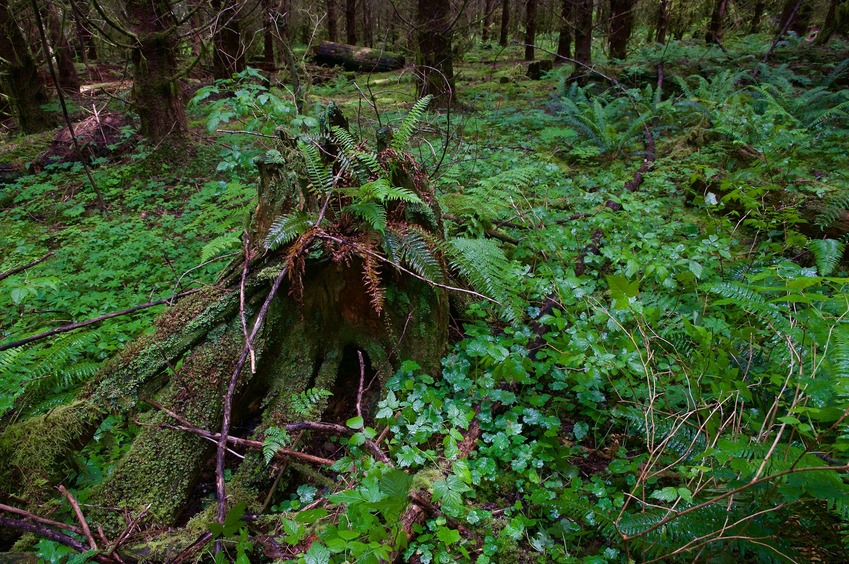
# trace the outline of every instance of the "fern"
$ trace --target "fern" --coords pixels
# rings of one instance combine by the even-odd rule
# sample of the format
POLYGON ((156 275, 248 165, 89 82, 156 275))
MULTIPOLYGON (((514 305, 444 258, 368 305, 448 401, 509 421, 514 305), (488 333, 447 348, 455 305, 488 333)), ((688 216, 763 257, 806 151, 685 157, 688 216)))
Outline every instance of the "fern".
POLYGON ((822 230, 829 228, 836 221, 840 218, 843 213, 849 210, 849 189, 842 191, 836 191, 826 198, 826 204, 823 210, 818 213, 815 222, 822 230))
POLYGON ((343 169, 349 169, 353 171, 357 177, 360 183, 366 183, 371 176, 379 175, 381 172, 380 164, 375 154, 369 151, 359 149, 356 141, 348 130, 338 126, 332 126, 333 141, 341 151, 337 156, 341 163, 343 169))
POLYGON ((510 264, 503 251, 494 241, 487 239, 474 239, 455 237, 446 242, 444 249, 452 267, 474 287, 497 301, 503 306, 502 315, 509 321, 513 321, 521 315, 510 287, 511 282, 510 277, 511 269, 510 264))
POLYGON ((828 276, 834 271, 842 257, 845 249, 844 244, 839 241, 831 239, 812 240, 809 245, 809 249, 814 256, 815 262, 817 266, 817 271, 820 276, 828 276))
POLYGON ((391 143, 391 148, 395 151, 400 152, 406 150, 410 139, 418 122, 421 120, 427 107, 430 103, 432 99, 432 95, 427 95, 416 102, 393 136, 391 143))
POLYGON ((285 429, 281 429, 277 427, 269 427, 265 433, 265 437, 263 441, 262 450, 266 464, 270 463, 279 449, 288 445, 290 441, 290 437, 285 429))
POLYGON ((384 249, 394 262, 403 264, 419 275, 432 281, 439 282, 443 280, 443 272, 442 267, 435 254, 434 249, 435 245, 429 244, 426 232, 413 227, 409 227, 399 232, 395 231, 388 231, 384 241, 384 249))
POLYGON ((277 218, 272 224, 268 234, 264 242, 264 248, 271 250, 276 249, 282 245, 286 245, 307 231, 312 225, 312 219, 310 215, 304 212, 296 211, 296 212, 277 218))
POLYGON ((321 409, 321 405, 325 399, 333 395, 331 391, 321 388, 309 388, 297 394, 293 395, 291 407, 295 415, 308 419, 317 417, 321 409))
POLYGON ((321 193, 327 193, 332 189, 334 184, 332 172, 324 163, 318 148, 314 143, 308 142, 299 142, 298 145, 305 161, 305 167, 314 190, 321 193))
POLYGON ((349 212, 363 220, 371 229, 380 233, 384 233, 386 228, 386 211, 385 207, 378 203, 373 201, 355 201, 355 202, 343 208, 343 212, 349 212))
POLYGON ((206 262, 224 253, 224 251, 236 248, 241 239, 239 233, 235 231, 231 231, 215 238, 208 242, 203 248, 201 254, 201 262, 206 262))

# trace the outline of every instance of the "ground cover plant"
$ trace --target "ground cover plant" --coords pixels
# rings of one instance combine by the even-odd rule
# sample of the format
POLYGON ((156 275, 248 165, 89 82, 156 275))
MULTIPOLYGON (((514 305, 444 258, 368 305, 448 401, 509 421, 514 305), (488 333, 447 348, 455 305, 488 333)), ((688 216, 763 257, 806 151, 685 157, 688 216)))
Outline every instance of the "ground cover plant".
MULTIPOLYGON (((192 137, 180 144, 139 142, 114 161, 98 163, 90 170, 108 208, 102 211, 81 164, 55 163, 3 186, 0 296, 8 305, 0 323, 0 471, 3 550, 48 561, 498 562, 841 561, 849 543, 849 268, 846 263, 849 106, 845 63, 821 45, 780 45, 768 64, 752 53, 750 36, 716 46, 688 40, 641 47, 636 54, 576 81, 573 65, 557 65, 538 82, 525 78, 520 46, 471 50, 457 66, 457 98, 448 110, 419 95, 405 71, 367 75, 341 74, 296 96, 252 68, 198 88, 189 104, 192 137), (19 346, 13 342, 66 324, 162 300, 166 303, 19 346), (9 523, 17 518, 36 525, 23 535, 9 523), (358 289, 333 303, 339 287, 358 289)), ((33 159, 24 143, 14 159, 33 159)))

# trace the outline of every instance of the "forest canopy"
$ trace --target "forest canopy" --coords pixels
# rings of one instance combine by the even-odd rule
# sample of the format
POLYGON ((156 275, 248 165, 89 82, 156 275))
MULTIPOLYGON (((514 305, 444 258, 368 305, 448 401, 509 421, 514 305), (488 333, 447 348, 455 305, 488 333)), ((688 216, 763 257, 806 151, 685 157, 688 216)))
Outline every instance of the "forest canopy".
POLYGON ((845 0, 514 0, 436 1, 168 0, 0 0, 0 434, 0 560, 44 562, 477 562, 843 561, 849 541, 849 221, 849 3, 845 0))

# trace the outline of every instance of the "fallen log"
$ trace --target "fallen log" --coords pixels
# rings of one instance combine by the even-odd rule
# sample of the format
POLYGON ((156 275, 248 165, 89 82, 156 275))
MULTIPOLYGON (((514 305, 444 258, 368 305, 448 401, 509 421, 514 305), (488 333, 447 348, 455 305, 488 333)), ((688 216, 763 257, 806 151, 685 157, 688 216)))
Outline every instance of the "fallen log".
POLYGON ((318 64, 331 66, 335 65, 342 66, 345 70, 363 72, 375 71, 382 72, 402 68, 405 63, 404 57, 399 54, 328 41, 324 41, 315 49, 313 60, 318 64))

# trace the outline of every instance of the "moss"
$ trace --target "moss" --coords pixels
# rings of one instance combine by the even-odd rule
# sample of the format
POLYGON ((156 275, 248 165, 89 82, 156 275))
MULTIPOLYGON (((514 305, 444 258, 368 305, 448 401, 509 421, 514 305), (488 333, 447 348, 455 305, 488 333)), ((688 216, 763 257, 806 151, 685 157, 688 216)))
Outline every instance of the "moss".
POLYGON ((78 401, 57 408, 45 414, 8 426, 0 438, 0 490, 28 499, 39 488, 43 488, 43 481, 52 484, 59 481, 67 469, 68 455, 84 442, 87 435, 91 434, 105 415, 104 411, 90 402, 78 401))

